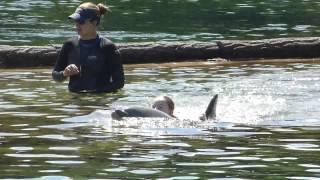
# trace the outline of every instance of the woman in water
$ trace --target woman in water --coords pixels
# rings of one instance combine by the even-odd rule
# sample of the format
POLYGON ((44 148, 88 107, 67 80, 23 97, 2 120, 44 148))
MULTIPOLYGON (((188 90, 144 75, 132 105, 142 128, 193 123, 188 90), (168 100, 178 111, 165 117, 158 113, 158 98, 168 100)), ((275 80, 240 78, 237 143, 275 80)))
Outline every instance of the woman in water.
POLYGON ((108 7, 100 3, 98 5, 88 2, 87 2, 80 5, 68 18, 74 21, 78 36, 70 39, 64 43, 60 52, 52 73, 53 79, 58 82, 62 82, 69 77, 69 82, 68 87, 70 92, 114 92, 120 89, 124 86, 124 73, 119 51, 111 41, 99 35, 97 31, 100 23, 101 16, 105 14, 109 11, 108 7))

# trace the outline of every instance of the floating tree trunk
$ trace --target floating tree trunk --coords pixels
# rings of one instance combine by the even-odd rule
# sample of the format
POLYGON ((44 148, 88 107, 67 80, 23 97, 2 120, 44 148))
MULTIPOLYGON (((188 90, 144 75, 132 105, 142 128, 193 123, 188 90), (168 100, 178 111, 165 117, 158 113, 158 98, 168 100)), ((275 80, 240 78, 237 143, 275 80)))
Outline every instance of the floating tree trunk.
MULTIPOLYGON (((210 42, 193 42, 147 43, 139 43, 117 44, 122 56, 122 60, 124 64, 149 63, 175 62, 182 61, 207 60, 220 58, 232 61, 240 61, 274 59, 304 58, 316 58, 320 57, 320 38, 316 37, 312 38, 292 38, 270 39, 251 41, 227 41, 229 40, 210 42)), ((42 46, 16 46, 0 45, 0 67, 30 67, 53 66, 62 45, 42 46)))

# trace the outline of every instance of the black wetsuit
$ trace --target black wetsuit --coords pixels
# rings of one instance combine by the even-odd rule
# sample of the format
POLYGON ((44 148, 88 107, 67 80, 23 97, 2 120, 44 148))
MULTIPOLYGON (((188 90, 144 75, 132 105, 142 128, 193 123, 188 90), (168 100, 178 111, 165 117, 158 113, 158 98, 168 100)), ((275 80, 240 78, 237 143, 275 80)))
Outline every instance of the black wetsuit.
POLYGON ((81 74, 70 76, 69 84, 68 87, 71 92, 114 92, 124 86, 124 75, 123 68, 119 52, 114 44, 108 39, 97 36, 97 38, 92 40, 82 40, 77 37, 71 39, 65 42, 59 54, 59 56, 54 68, 52 74, 54 80, 60 82, 64 81, 66 78, 63 74, 64 69, 70 64, 75 64, 78 68, 81 74))

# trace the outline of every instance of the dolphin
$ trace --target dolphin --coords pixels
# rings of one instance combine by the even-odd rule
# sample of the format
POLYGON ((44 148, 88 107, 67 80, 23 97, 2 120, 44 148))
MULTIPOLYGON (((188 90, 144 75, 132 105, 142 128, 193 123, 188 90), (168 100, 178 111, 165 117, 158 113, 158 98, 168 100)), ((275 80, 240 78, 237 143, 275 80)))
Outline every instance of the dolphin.
POLYGON ((144 118, 149 117, 155 117, 172 118, 172 117, 165 113, 161 111, 154 109, 150 108, 138 107, 133 107, 122 110, 116 110, 111 113, 111 116, 113 119, 120 120, 125 117, 140 117, 144 118))
MULTIPOLYGON (((120 120, 127 117, 135 117, 140 118, 138 117, 145 118, 149 117, 166 118, 170 119, 175 118, 161 111, 155 109, 142 107, 132 107, 122 110, 120 110, 118 109, 112 112, 111 115, 112 119, 119 120, 120 120)), ((213 96, 208 105, 205 112, 200 118, 202 120, 212 120, 216 118, 216 109, 218 97, 217 93, 216 95, 213 96)))

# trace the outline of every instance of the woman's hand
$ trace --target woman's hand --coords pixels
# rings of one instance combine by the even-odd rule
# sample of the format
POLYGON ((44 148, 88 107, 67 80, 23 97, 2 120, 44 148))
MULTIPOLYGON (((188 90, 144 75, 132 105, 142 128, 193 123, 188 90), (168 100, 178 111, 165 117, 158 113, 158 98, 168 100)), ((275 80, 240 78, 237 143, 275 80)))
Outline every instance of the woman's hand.
POLYGON ((72 64, 68 65, 65 69, 64 68, 63 75, 66 77, 74 75, 81 73, 80 72, 79 68, 74 64, 72 64))

